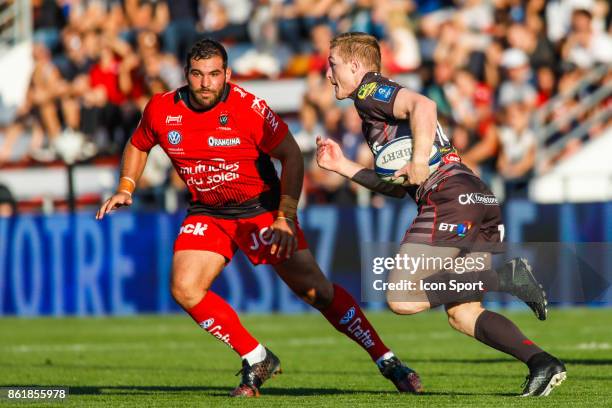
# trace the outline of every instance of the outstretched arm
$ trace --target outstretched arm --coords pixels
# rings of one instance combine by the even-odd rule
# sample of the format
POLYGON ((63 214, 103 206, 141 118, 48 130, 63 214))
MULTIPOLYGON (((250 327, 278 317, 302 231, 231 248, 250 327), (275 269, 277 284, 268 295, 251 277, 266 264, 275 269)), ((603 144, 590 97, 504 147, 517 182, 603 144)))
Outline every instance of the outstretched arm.
POLYGON ((403 187, 382 181, 374 171, 346 158, 343 153, 339 145, 334 140, 317 137, 317 162, 320 167, 337 173, 373 191, 389 196, 397 198, 403 198, 407 193, 403 187))
POLYGON ((105 215, 122 206, 128 206, 132 204, 132 194, 135 189, 136 184, 141 176, 147 161, 148 153, 140 150, 133 145, 130 140, 127 144, 124 150, 122 159, 119 184, 116 193, 103 203, 96 215, 96 219, 102 219, 105 215))

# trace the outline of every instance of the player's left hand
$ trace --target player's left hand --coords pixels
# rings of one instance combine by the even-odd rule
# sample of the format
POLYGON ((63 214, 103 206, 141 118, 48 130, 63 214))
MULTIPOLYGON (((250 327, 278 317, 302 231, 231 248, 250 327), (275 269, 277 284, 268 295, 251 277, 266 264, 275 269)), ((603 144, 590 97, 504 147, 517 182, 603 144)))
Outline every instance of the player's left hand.
POLYGON ((271 246, 271 255, 276 255, 279 259, 284 254, 285 258, 289 259, 297 249, 298 245, 296 234, 296 230, 294 221, 286 218, 277 218, 271 226, 270 228, 273 234, 273 238, 271 246))
POLYGON ((407 179, 406 184, 415 185, 420 185, 430 176, 429 169, 429 165, 425 162, 415 162, 411 161, 403 167, 395 172, 394 176, 399 177, 403 176, 407 179))

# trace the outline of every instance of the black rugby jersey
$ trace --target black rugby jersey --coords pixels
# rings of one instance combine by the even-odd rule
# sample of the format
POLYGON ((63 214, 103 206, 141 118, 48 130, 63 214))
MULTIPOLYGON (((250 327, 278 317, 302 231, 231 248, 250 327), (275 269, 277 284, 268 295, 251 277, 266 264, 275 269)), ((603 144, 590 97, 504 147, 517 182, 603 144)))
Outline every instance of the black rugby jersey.
MULTIPOLYGON (((362 129, 367 142, 374 155, 385 144, 394 139, 406 136, 412 137, 410 119, 396 119, 393 115, 393 105, 399 91, 403 86, 383 76, 377 72, 369 72, 364 77, 360 85, 350 96, 354 100, 356 108, 362 120, 362 129)), ((443 151, 452 149, 452 145, 439 123, 437 123, 434 144, 443 151)))
MULTIPOLYGON (((354 101, 355 106, 362 121, 362 129, 365 139, 374 155, 388 142, 400 137, 413 137, 411 127, 410 119, 396 119, 393 114, 393 106, 398 93, 403 86, 383 76, 377 72, 368 72, 363 78, 360 84, 350 96, 354 101)), ((466 166, 461 163, 454 147, 438 122, 437 122, 434 143, 442 153, 443 157, 437 170, 416 190, 415 186, 407 186, 406 190, 417 201, 441 181, 453 175, 463 173, 474 175, 466 166)))

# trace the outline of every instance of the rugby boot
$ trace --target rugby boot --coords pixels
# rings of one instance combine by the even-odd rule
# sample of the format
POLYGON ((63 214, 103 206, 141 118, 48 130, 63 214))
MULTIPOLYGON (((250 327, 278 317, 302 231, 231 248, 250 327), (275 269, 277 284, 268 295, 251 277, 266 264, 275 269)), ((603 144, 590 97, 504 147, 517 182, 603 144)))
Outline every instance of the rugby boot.
POLYGON ((380 364, 379 369, 382 375, 393 383, 399 392, 403 393, 406 392, 417 394, 422 393, 423 389, 420 379, 417 373, 408 367, 400 360, 397 357, 393 356, 384 360, 380 364))
POLYGON ((546 294, 541 284, 537 281, 532 272, 532 269, 528 262, 525 258, 514 258, 508 262, 498 270, 499 282, 499 291, 509 293, 523 301, 534 313, 539 320, 546 320, 547 316, 547 301, 546 294))
POLYGON ((546 353, 541 353, 533 358, 538 358, 538 362, 530 367, 530 373, 526 378, 521 396, 548 396, 553 389, 561 384, 567 377, 565 365, 560 360, 546 353))
POLYGON ((242 362, 242 369, 235 375, 242 374, 241 381, 238 387, 235 388, 229 395, 233 397, 258 397, 260 394, 260 389, 265 381, 282 372, 280 367, 281 363, 279 358, 266 348, 266 356, 263 361, 250 365, 245 358, 242 362))

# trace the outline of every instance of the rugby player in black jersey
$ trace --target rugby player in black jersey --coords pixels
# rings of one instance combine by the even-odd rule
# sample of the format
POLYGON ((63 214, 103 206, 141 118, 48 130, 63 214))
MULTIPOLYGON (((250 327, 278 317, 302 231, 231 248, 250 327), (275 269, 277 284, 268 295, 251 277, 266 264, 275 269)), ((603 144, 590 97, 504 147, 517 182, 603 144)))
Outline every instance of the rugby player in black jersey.
MULTIPOLYGON (((399 253, 414 258, 442 259, 477 258, 496 251, 504 232, 500 208, 495 197, 481 180, 462 163, 453 146, 437 121, 436 104, 428 98, 405 88, 380 74, 380 49, 375 37, 362 33, 345 33, 334 38, 331 43, 327 76, 333 86, 337 99, 352 98, 361 118, 364 136, 374 155, 387 143, 395 138, 408 136, 412 138, 413 152, 411 160, 394 175, 406 179, 402 185, 383 182, 375 172, 347 159, 338 144, 330 139, 317 138, 317 160, 320 167, 340 174, 376 192, 399 198, 410 195, 418 204, 418 214, 402 240, 399 253), (431 175, 429 165, 430 153, 434 144, 443 155, 439 166, 431 175)), ((512 259, 500 269, 471 270, 465 273, 436 267, 439 263, 423 265, 409 277, 420 280, 424 290, 387 291, 387 303, 392 311, 399 314, 414 314, 441 305, 445 306, 450 325, 455 329, 491 347, 511 355, 530 368, 522 396, 546 396, 566 378, 566 369, 561 361, 544 351, 524 335, 515 324, 502 315, 485 309, 481 302, 484 291, 495 291, 509 293, 524 301, 540 320, 545 320, 547 314, 545 293, 534 277, 526 259, 512 259), (458 291, 426 289, 453 280, 471 284, 478 289, 458 291)), ((388 281, 400 282, 405 272, 397 269, 390 272, 388 281)))

